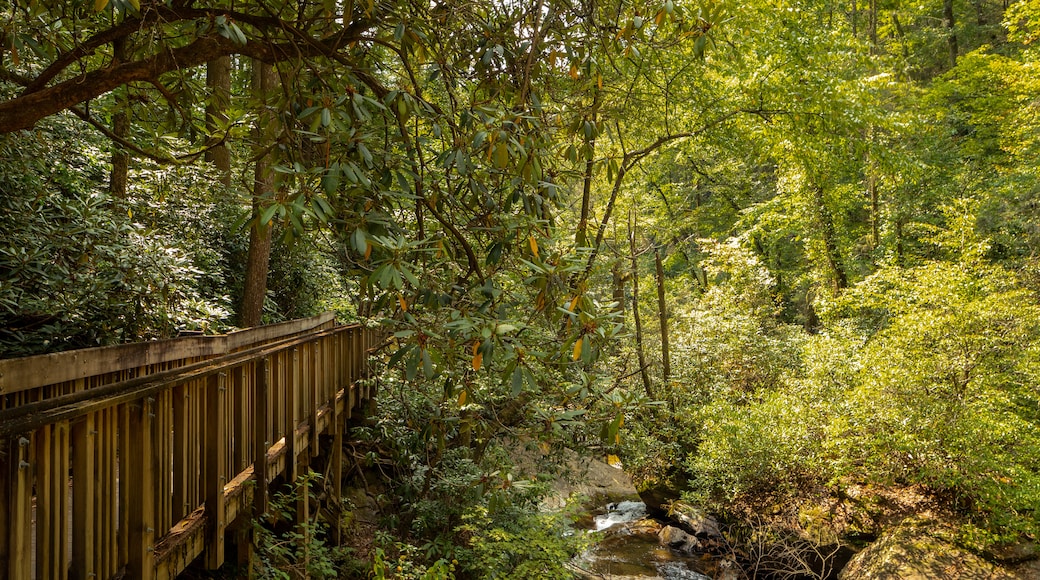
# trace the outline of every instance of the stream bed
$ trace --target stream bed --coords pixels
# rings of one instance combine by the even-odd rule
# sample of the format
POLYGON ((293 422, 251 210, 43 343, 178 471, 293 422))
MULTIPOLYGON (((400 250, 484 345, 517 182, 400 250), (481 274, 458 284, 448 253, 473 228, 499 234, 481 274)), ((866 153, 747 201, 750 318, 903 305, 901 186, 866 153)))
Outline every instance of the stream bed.
POLYGON ((588 573, 588 578, 602 578, 616 580, 631 579, 696 580, 710 580, 727 576, 719 573, 720 561, 706 554, 691 554, 681 553, 661 544, 658 537, 662 524, 648 516, 645 504, 635 501, 623 501, 613 503, 592 512, 592 518, 584 521, 585 533, 602 532, 603 538, 575 560, 574 566, 588 573))

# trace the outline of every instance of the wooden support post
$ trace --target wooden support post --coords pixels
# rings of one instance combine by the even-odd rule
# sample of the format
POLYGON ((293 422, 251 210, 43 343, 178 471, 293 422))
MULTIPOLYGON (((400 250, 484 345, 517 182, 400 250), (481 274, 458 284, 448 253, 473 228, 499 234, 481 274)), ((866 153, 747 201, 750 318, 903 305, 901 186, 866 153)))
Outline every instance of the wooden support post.
POLYGON ((255 415, 253 425, 254 474, 256 485, 253 498, 254 502, 254 517, 262 517, 267 511, 267 452, 270 442, 268 435, 268 424, 267 420, 269 395, 269 368, 268 359, 264 357, 256 361, 254 380, 254 395, 255 415))
POLYGON ((68 555, 66 528, 69 512, 68 498, 69 450, 69 429, 67 421, 45 426, 39 430, 40 437, 36 449, 37 480, 36 525, 36 577, 41 580, 65 578, 68 555))
POLYGON ((195 476, 194 469, 190 464, 188 447, 190 430, 189 415, 190 396, 188 386, 182 382, 173 388, 173 478, 172 519, 176 522, 181 520, 193 510, 188 501, 188 479, 195 476))
POLYGON ((309 399, 309 415, 308 419, 310 427, 309 455, 314 456, 318 454, 319 445, 318 418, 318 408, 321 401, 319 394, 320 390, 319 386, 321 374, 321 370, 319 366, 318 350, 321 344, 320 340, 308 343, 307 354, 307 360, 303 365, 309 369, 306 383, 303 387, 303 391, 309 399))
MULTIPOLYGON (((115 441, 116 448, 114 460, 116 487, 115 518, 115 568, 119 569, 131 561, 130 546, 130 538, 133 534, 130 509, 120 509, 120 504, 126 505, 126 499, 131 497, 130 488, 137 470, 131 468, 139 461, 130 446, 131 412, 130 403, 124 403, 115 408, 115 441)), ((133 414, 140 414, 143 404, 139 402, 134 405, 133 414)), ((153 489, 150 481, 148 489, 153 489)))
POLYGON ((294 481, 294 485, 299 483, 297 490, 297 508, 295 525, 299 534, 299 548, 301 552, 304 570, 309 570, 310 550, 309 552, 311 538, 309 525, 310 517, 310 488, 312 481, 309 475, 309 453, 305 452, 300 454, 297 472, 302 479, 294 481))
POLYGON ((153 467, 152 423, 154 419, 154 401, 150 396, 129 405, 127 427, 119 436, 126 441, 127 455, 120 456, 120 479, 127 481, 128 493, 124 502, 128 517, 128 570, 132 579, 149 580, 154 579, 155 496, 155 485, 153 467))
POLYGON ((33 482, 34 434, 26 434, 16 438, 9 443, 8 463, 5 467, 5 474, 8 478, 8 495, 5 499, 9 507, 10 519, 6 522, 8 539, 7 561, 5 570, 8 578, 31 578, 32 551, 32 490, 33 482))
POLYGON ((220 372, 207 377, 206 398, 209 421, 206 426, 206 471, 205 492, 205 511, 207 528, 206 567, 212 570, 219 568, 224 562, 225 556, 224 544, 225 520, 225 505, 224 486, 226 482, 227 461, 226 396, 226 373, 220 372))
POLYGON ((252 540, 252 521, 247 517, 240 517, 234 526, 233 535, 236 552, 236 559, 237 571, 236 578, 248 580, 253 580, 256 576, 253 564, 255 556, 252 540))
POLYGON ((120 565, 119 556, 119 518, 117 518, 117 499, 120 488, 118 484, 117 459, 118 438, 117 427, 120 407, 100 411, 103 418, 99 433, 102 437, 101 453, 102 457, 102 484, 99 489, 101 496, 101 533, 99 534, 102 557, 101 577, 107 578, 113 576, 120 565))
POLYGON ((97 490, 95 486, 99 479, 96 464, 97 441, 96 414, 90 413, 74 424, 72 436, 73 480, 73 495, 72 562, 71 577, 78 580, 87 580, 101 577, 100 570, 99 553, 96 542, 99 538, 96 534, 97 502, 97 490))
POLYGON ((231 376, 232 394, 234 398, 232 417, 235 423, 235 437, 234 446, 235 454, 232 464, 234 472, 238 473, 249 467, 253 458, 249 451, 250 431, 250 420, 253 416, 250 412, 250 404, 249 389, 245 382, 245 365, 239 365, 231 370, 231 376))
POLYGON ((53 518, 51 513, 54 508, 54 488, 51 451, 53 446, 54 430, 54 425, 46 425, 37 431, 35 464, 36 478, 36 511, 35 516, 36 539, 35 544, 36 578, 52 578, 53 574, 49 567, 50 552, 53 548, 53 518))
POLYGON ((342 542, 342 480, 344 416, 347 413, 340 413, 336 411, 335 396, 334 392, 332 403, 332 414, 333 440, 331 454, 331 477, 333 478, 331 490, 333 506, 332 511, 335 516, 332 522, 331 537, 333 544, 339 546, 342 542))
POLYGON ((358 362, 360 357, 359 353, 363 351, 362 336, 362 329, 358 328, 351 333, 350 348, 349 358, 350 376, 349 380, 350 386, 350 406, 352 413, 360 408, 361 401, 360 392, 361 385, 357 382, 361 379, 360 367, 358 362))
POLYGON ((289 366, 285 388, 286 400, 285 414, 287 426, 287 431, 285 435, 286 459, 286 478, 291 484, 295 484, 298 475, 297 466, 297 456, 295 431, 298 420, 299 381, 299 355, 297 347, 292 347, 289 359, 289 366))
MULTIPOLYGON (((0 439, 0 522, 12 522, 12 486, 16 473, 13 463, 17 461, 16 448, 12 441, 7 439, 0 439)), ((9 573, 10 553, 12 533, 9 525, 0 525, 0 573, 9 573)))

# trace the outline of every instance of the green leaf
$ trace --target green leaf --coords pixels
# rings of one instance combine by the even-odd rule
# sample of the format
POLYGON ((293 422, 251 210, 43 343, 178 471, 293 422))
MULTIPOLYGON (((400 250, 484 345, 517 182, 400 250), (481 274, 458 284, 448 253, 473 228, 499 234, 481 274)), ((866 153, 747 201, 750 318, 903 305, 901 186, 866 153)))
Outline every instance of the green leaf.
POLYGON ((508 149, 506 143, 500 142, 496 147, 494 151, 494 166, 498 169, 503 169, 508 165, 509 157, 508 149))
POLYGON ((413 353, 413 354, 407 357, 405 362, 406 366, 406 379, 410 381, 415 379, 418 373, 418 370, 420 359, 419 353, 413 353))
MULTIPOLYGON (((324 191, 327 195, 331 196, 338 191, 340 184, 340 180, 339 171, 331 169, 322 177, 322 186, 324 191)), ((331 215, 331 208, 325 200, 321 198, 316 198, 316 202, 324 205, 321 209, 324 214, 331 215)))
POLYGON ((521 393, 523 385, 523 373, 522 368, 519 366, 513 370, 511 380, 511 396, 516 397, 521 393))
POLYGON ((240 45, 245 45, 247 41, 246 37, 240 28, 233 22, 228 22, 228 27, 232 35, 231 40, 235 42, 240 45))
POLYGON ((275 214, 281 206, 277 204, 273 204, 265 208, 264 208, 260 215, 259 220, 259 224, 263 226, 269 224, 272 220, 275 214))
POLYGON ((359 228, 354 233, 352 237, 353 246, 356 251, 364 253, 368 250, 368 243, 366 233, 363 229, 359 228))
POLYGON ((399 363, 400 360, 414 348, 417 347, 413 344, 406 344, 406 345, 391 355, 391 356, 388 362, 388 366, 392 367, 399 363))
POLYGON ((513 325, 509 324, 500 324, 495 327, 495 333, 498 335, 502 335, 514 331, 517 327, 513 325))

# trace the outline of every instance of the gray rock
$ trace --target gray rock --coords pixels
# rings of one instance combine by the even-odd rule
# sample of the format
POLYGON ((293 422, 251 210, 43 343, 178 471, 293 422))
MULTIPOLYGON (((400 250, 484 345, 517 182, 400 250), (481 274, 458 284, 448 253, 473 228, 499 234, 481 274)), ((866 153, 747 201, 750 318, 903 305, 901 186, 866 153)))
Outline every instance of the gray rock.
POLYGON ((680 526, 696 536, 711 539, 723 539, 719 524, 716 520, 701 509, 681 501, 672 502, 669 512, 669 517, 677 522, 680 526))
POLYGON ((662 528, 658 534, 659 542, 663 545, 677 551, 689 554, 695 552, 700 546, 700 542, 696 537, 677 527, 668 525, 662 528))
POLYGON ((990 549, 987 553, 990 558, 1004 564, 1017 564, 1040 560, 1040 546, 1036 542, 1028 541, 1022 541, 1014 543, 997 546, 990 549))

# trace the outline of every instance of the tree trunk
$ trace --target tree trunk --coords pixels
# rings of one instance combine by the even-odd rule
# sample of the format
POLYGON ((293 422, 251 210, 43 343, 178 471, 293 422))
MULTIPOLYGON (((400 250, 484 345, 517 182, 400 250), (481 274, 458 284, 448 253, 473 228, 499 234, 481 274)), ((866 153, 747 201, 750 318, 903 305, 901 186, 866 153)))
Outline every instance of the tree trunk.
MULTIPOLYGON (((580 247, 588 247, 588 225, 591 213, 591 188, 594 175, 595 143, 595 136, 588 136, 585 140, 585 144, 590 150, 586 160, 583 178, 583 189, 581 210, 575 238, 575 246, 580 247)), ((587 121, 595 127, 597 117, 596 113, 599 102, 599 94, 597 90, 594 98, 592 112, 587 121)))
POLYGON ((870 204, 871 212, 871 250, 876 251, 880 245, 880 204, 878 190, 877 167, 870 149, 873 144, 874 136, 874 128, 871 124, 867 130, 867 140, 868 151, 866 155, 866 186, 870 204))
POLYGON ((625 299, 624 284, 625 280, 622 268, 622 261, 616 261, 612 267, 612 284, 613 292, 612 297, 615 304, 613 311, 617 312, 624 312, 625 308, 625 299))
POLYGON ((826 258, 834 277, 835 289, 839 291, 845 289, 848 285, 847 275, 842 264, 840 253, 838 247, 833 219, 827 206, 823 193, 823 188, 819 186, 813 186, 813 200, 816 210, 820 234, 825 247, 826 258))
POLYGON ((629 229, 630 252, 632 275, 631 273, 633 289, 632 308, 635 326, 635 344, 640 374, 647 397, 654 400, 643 348, 642 328, 639 307, 639 277, 635 238, 635 213, 633 208, 630 212, 629 229))
POLYGON ((892 21, 900 41, 902 55, 904 59, 909 59, 909 51, 904 31, 896 13, 892 12, 892 21))
POLYGON ((229 188, 231 181, 230 153, 223 141, 224 136, 220 128, 225 126, 228 119, 226 111, 230 103, 231 83, 231 58, 227 55, 207 62, 207 85, 210 95, 206 108, 206 126, 210 147, 207 151, 205 157, 206 161, 214 164, 220 175, 221 184, 229 188))
POLYGON ((858 11, 857 0, 852 0, 851 3, 850 17, 850 21, 852 29, 852 35, 854 38, 858 36, 858 28, 857 24, 858 16, 858 11))
POLYGON ((951 68, 955 67, 957 63, 958 49, 958 44, 955 29, 955 20, 953 8, 953 0, 944 0, 943 9, 943 22, 948 31, 948 43, 951 68))
POLYGON ((867 186, 871 207, 871 249, 875 251, 880 247, 880 204, 875 169, 871 160, 868 166, 867 186))
MULTIPOLYGON (((257 160, 254 173, 253 208, 253 219, 251 227, 242 302, 239 317, 240 326, 245 327, 261 325, 264 301, 266 294, 271 247, 272 223, 260 223, 263 197, 274 189, 274 177, 270 167, 272 163, 272 154, 268 153, 257 160)), ((257 122, 257 150, 263 150, 276 136, 275 128, 277 121, 270 104, 280 81, 272 65, 254 62, 253 87, 257 100, 264 105, 257 122)))
POLYGON ((671 395, 672 391, 670 384, 670 368, 669 339, 667 306, 665 296, 665 284, 662 260, 659 249, 655 247, 655 267, 658 302, 658 309, 661 338, 662 373, 662 384, 664 391, 668 396, 670 407, 674 414, 675 408, 674 399, 671 395))
MULTIPOLYGON (((109 191, 112 196, 124 200, 127 196, 129 155, 120 143, 112 142, 112 167, 110 176, 109 191)), ((112 131, 115 136, 121 139, 125 139, 129 132, 129 119, 128 114, 130 106, 128 95, 128 87, 124 87, 116 94, 117 108, 112 120, 113 124, 112 131)), ((127 59, 126 38, 121 38, 113 42, 114 61, 124 63, 127 59)))
POLYGON ((903 221, 902 217, 897 217, 894 224, 895 250, 896 266, 903 266, 904 262, 903 227, 903 221))
POLYGON ((878 54, 877 25, 877 12, 878 14, 877 0, 869 0, 869 19, 868 23, 869 29, 869 36, 872 54, 878 54))

